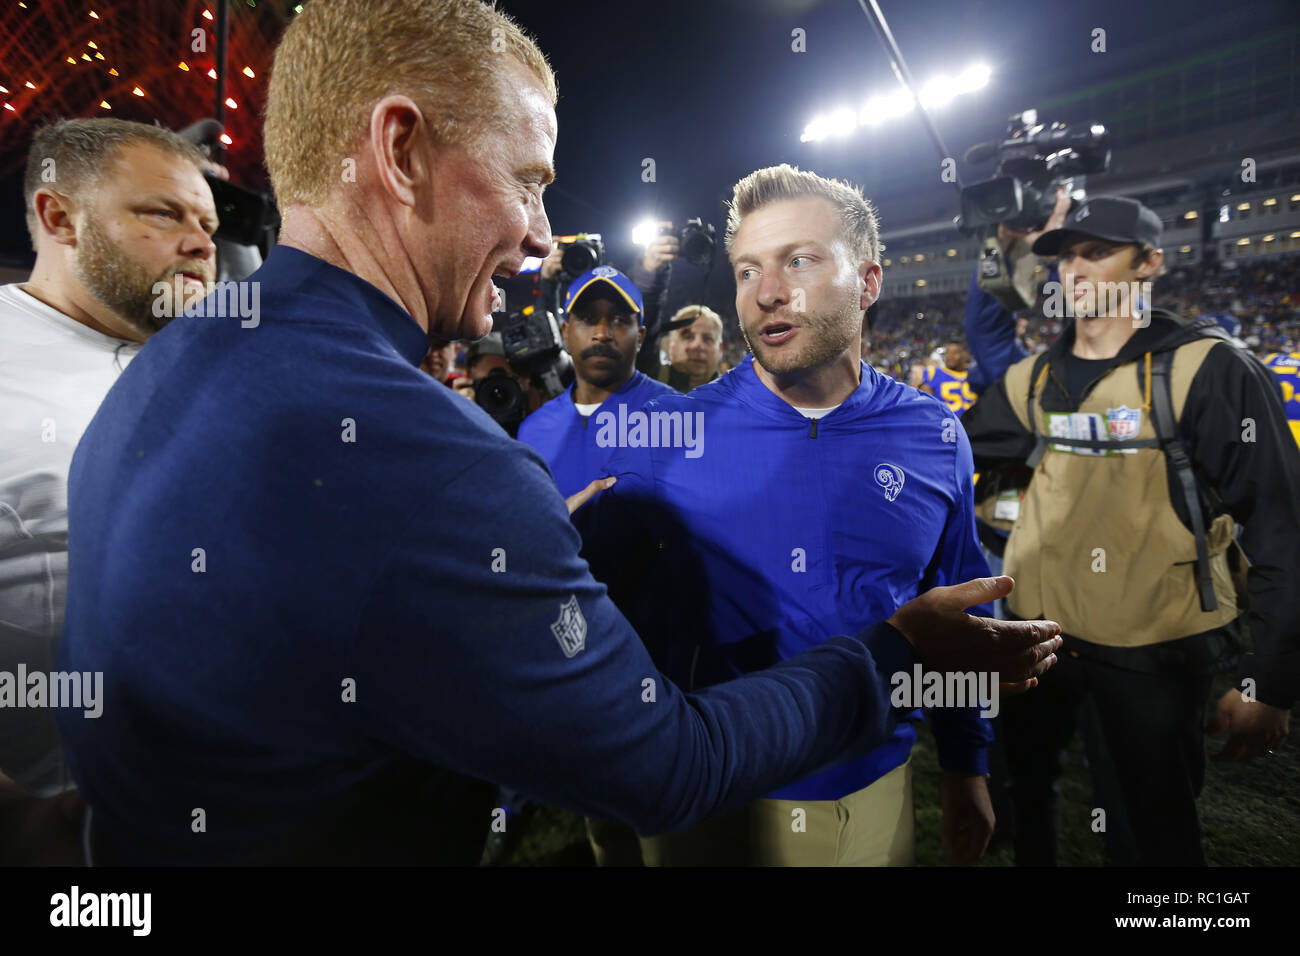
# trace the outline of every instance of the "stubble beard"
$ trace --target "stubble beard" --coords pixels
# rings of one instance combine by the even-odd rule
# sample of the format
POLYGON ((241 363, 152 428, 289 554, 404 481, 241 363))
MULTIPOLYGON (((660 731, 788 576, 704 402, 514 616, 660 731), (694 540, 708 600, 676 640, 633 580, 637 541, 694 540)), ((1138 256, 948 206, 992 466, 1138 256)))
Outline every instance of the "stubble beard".
MULTIPOLYGON (((840 357, 861 335, 861 312, 853 309, 854 303, 846 303, 845 307, 836 310, 797 314, 793 317, 800 328, 798 336, 804 340, 797 349, 768 347, 757 334, 751 338, 749 331, 741 324, 742 334, 756 362, 771 375, 777 376, 809 371, 828 365, 840 357)), ((759 328, 770 320, 765 316, 759 328)))
POLYGON ((78 278, 92 295, 114 312, 116 316, 135 331, 147 336, 157 332, 184 308, 185 303, 177 304, 170 303, 170 297, 174 295, 173 270, 169 269, 159 276, 152 276, 143 268, 130 261, 92 220, 88 220, 79 237, 75 266, 78 278), (162 294, 168 297, 169 306, 162 317, 156 317, 152 311, 156 297, 153 290, 157 282, 166 282, 170 288, 162 294))

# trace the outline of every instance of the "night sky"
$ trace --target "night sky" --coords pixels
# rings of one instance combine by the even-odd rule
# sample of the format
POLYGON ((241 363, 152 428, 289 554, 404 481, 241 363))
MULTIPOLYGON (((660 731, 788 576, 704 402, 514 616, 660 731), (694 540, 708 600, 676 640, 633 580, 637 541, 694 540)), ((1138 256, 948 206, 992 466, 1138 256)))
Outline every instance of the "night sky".
MULTIPOLYGON (((919 196, 927 218, 956 214, 955 190, 939 181, 939 157, 915 112, 839 141, 800 143, 800 132, 813 115, 840 104, 858 107, 867 96, 896 89, 888 58, 856 0, 673 0, 660 3, 503 0, 499 4, 539 40, 559 79, 557 183, 547 191, 547 210, 557 233, 602 232, 615 264, 625 264, 634 253, 629 234, 633 223, 651 214, 680 221, 697 215, 723 229, 723 202, 737 179, 756 168, 784 161, 859 183, 880 208, 884 230, 916 220, 919 196), (642 162, 654 158, 656 183, 642 182, 642 162), (806 52, 792 52, 792 30, 806 33, 806 52)), ((1116 0, 1070 3, 1009 0, 881 0, 881 6, 917 83, 982 60, 994 70, 989 86, 933 114, 952 156, 959 157, 973 143, 999 136, 1010 114, 1079 88, 1113 80, 1250 35, 1297 24, 1297 5, 1291 0, 1247 0, 1230 6, 1201 0, 1149 3, 1116 0), (1091 52, 1092 30, 1106 29, 1107 53, 1091 52)), ((698 297, 703 273, 681 262, 674 265, 673 301, 698 297)), ((706 299, 716 305, 729 306, 728 269, 719 261, 706 299)), ((258 157, 249 146, 232 157, 246 182, 256 181, 258 157)), ((23 229, 14 202, 0 207, 7 240, 23 229)), ((991 167, 957 167, 967 182, 991 175, 991 167)), ((159 117, 176 127, 198 116, 159 117)), ((0 31, 13 12, 10 0, 4 0, 0 31)), ((13 147, 14 123, 1 131, 13 147)), ((12 192, 18 184, 12 175, 2 185, 12 192)), ((268 16, 266 33, 279 29, 268 16)))
MULTIPOLYGON (((547 209, 556 232, 601 231, 617 263, 634 254, 626 236, 634 222, 653 212, 677 221, 699 215, 723 229, 725 200, 736 180, 755 169, 783 161, 859 183, 878 206, 885 230, 915 210, 915 196, 934 196, 935 219, 957 213, 955 189, 939 181, 939 156, 915 112, 839 141, 800 143, 800 133, 813 115, 842 103, 857 107, 869 96, 897 88, 884 48, 856 0, 702 0, 653 4, 507 2, 499 4, 537 37, 559 77, 557 182, 547 193, 547 209), (641 162, 654 157, 658 182, 642 183, 641 162), (806 53, 792 52, 792 29, 806 30, 806 53)), ((1113 80, 1244 36, 1300 22, 1300 6, 1288 0, 1250 0, 1230 6, 1202 1, 1146 3, 1116 0, 1075 3, 1006 0, 880 0, 880 6, 917 84, 982 60, 994 70, 989 86, 933 114, 948 149, 957 158, 974 142, 998 137, 1011 114, 1073 89, 1113 80), (1092 30, 1106 29, 1107 53, 1091 52, 1092 30)), ((681 262, 675 264, 670 306, 698 296, 702 273, 681 262)), ((718 261, 710 284, 708 301, 727 308, 733 295, 725 262, 718 261)), ((988 177, 993 168, 958 165, 964 182, 988 177)))

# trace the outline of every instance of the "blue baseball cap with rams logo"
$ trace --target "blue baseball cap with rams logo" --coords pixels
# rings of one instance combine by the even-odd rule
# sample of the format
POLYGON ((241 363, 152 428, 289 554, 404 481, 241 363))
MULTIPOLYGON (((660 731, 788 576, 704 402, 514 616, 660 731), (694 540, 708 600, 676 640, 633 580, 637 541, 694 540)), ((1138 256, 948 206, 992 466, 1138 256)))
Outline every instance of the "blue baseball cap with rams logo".
POLYGON ((640 323, 644 325, 644 310, 641 292, 629 278, 618 270, 609 266, 598 266, 579 277, 569 286, 565 302, 565 315, 571 314, 576 303, 585 293, 594 288, 607 287, 613 290, 621 300, 625 301, 638 316, 640 323))

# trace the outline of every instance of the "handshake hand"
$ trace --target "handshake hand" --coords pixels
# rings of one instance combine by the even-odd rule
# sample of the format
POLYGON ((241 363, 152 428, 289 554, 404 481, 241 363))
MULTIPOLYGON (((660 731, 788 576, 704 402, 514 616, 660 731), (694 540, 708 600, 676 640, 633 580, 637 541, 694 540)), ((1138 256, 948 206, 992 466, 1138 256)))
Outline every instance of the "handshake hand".
POLYGON ((999 693, 1003 696, 1012 696, 1026 692, 1037 684, 1037 679, 1056 662, 1055 652, 1062 644, 1059 624, 1049 621, 1005 621, 967 615, 964 609, 980 604, 989 603, 1010 593, 1014 587, 1013 578, 1002 576, 972 580, 958 585, 934 588, 900 607, 888 622, 907 638, 926 669, 945 672, 957 671, 994 672, 1000 676, 999 693))

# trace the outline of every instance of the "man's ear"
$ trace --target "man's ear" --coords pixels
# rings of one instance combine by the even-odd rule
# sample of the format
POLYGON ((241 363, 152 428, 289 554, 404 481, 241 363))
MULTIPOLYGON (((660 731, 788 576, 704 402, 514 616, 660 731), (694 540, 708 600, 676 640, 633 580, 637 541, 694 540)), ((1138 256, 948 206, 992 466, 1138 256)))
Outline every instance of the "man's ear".
POLYGON ((1145 280, 1154 276, 1159 270, 1163 260, 1163 249, 1154 249, 1139 267, 1137 274, 1139 279, 1145 280))
POLYGON ((412 207, 416 205, 418 191, 432 179, 433 147, 428 126, 420 108, 411 98, 400 94, 391 94, 378 101, 373 107, 370 119, 369 146, 381 186, 400 203, 412 207))
POLYGON ((71 246, 76 246, 75 203, 68 197, 46 186, 37 190, 33 197, 38 232, 48 237, 56 243, 71 246))
POLYGON ((883 281, 883 275, 879 264, 870 260, 865 260, 860 264, 858 272, 859 277, 863 284, 860 299, 860 308, 865 311, 878 299, 883 281))

